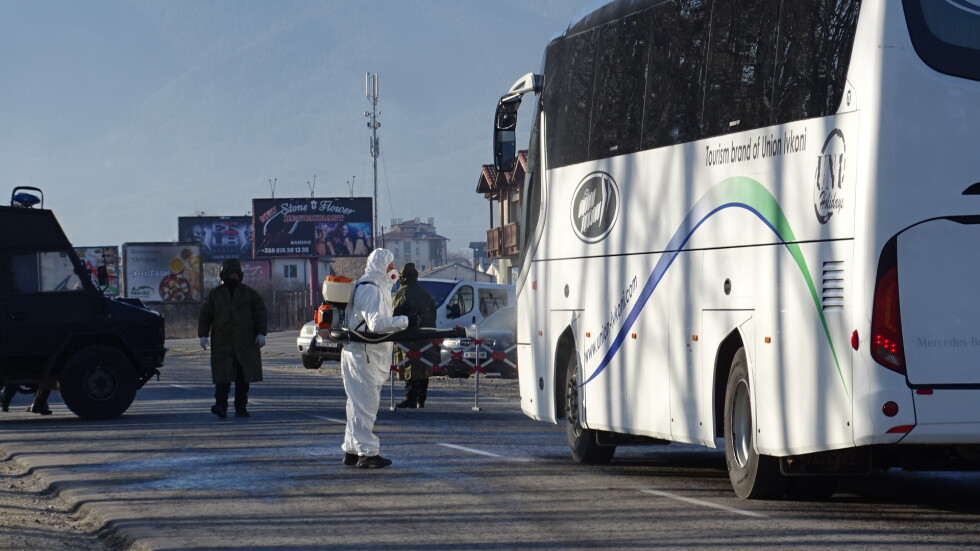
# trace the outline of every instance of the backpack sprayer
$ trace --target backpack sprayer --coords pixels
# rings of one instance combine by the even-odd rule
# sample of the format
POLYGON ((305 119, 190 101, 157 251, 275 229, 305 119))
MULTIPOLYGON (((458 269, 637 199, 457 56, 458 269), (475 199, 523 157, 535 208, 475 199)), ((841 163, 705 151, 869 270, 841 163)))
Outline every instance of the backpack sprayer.
MULTIPOLYGON (((353 342, 373 344, 385 342, 402 342, 467 336, 465 329, 458 326, 448 329, 426 328, 411 328, 390 333, 376 333, 346 327, 346 308, 352 297, 355 287, 352 279, 342 276, 326 276, 322 288, 324 304, 319 307, 315 315, 315 319, 321 338, 328 338, 333 341, 344 344, 353 342)), ((365 282, 360 284, 373 284, 365 282)))

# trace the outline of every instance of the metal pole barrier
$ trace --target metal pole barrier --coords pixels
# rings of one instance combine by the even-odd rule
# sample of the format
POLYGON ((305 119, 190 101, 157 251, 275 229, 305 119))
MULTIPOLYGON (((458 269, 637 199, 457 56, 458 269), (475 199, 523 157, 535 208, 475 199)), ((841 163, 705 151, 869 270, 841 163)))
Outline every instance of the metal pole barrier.
POLYGON ((392 364, 389 374, 389 410, 394 411, 396 410, 394 402, 394 387, 395 373, 396 367, 392 364))
POLYGON ((480 380, 481 373, 485 374, 484 367, 485 362, 481 363, 480 356, 480 352, 484 345, 484 339, 473 338, 474 352, 474 364, 471 373, 475 373, 474 407, 470 408, 474 411, 481 411, 481 408, 479 404, 480 380))
POLYGON ((474 405, 472 408, 473 411, 481 411, 481 408, 479 404, 480 377, 481 371, 478 367, 475 371, 475 382, 474 405))

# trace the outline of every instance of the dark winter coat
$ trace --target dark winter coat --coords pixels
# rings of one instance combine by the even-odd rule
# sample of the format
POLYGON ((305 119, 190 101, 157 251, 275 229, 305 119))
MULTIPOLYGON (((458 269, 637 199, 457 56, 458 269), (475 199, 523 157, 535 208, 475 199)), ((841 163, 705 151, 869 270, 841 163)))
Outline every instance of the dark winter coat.
MULTIPOLYGON (((435 327, 436 317, 436 307, 435 302, 431 294, 417 282, 417 271, 413 277, 407 277, 404 270, 403 275, 399 279, 399 288, 396 292, 393 299, 393 309, 394 315, 404 315, 410 318, 421 316, 419 326, 429 328, 435 327)), ((394 360, 396 365, 401 365, 401 378, 408 380, 418 380, 427 379, 429 365, 419 360, 409 359, 402 365, 407 358, 407 354, 401 347, 411 350, 419 350, 429 346, 421 355, 432 364, 437 364, 440 360, 440 348, 438 344, 433 344, 429 341, 399 342, 394 351, 394 360)))
POLYGON ((264 302, 258 292, 244 284, 237 284, 233 292, 227 284, 223 284, 210 292, 200 311, 198 330, 199 337, 211 336, 211 363, 213 383, 229 383, 235 381, 234 359, 238 360, 242 367, 245 382, 257 382, 262 380, 262 373, 260 349, 255 341, 258 334, 267 334, 267 314, 264 302))

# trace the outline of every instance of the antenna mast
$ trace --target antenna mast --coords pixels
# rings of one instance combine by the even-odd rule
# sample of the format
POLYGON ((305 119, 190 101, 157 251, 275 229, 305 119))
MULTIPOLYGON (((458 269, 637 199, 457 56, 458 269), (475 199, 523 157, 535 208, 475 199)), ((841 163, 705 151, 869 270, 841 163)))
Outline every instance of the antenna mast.
POLYGON ((365 80, 365 94, 372 106, 372 110, 363 114, 370 119, 366 126, 371 129, 372 134, 370 138, 370 154, 373 160, 374 186, 373 209, 372 242, 377 247, 379 233, 378 230, 378 202, 377 185, 378 181, 377 160, 380 153, 380 144, 377 130, 381 125, 377 119, 381 112, 377 109, 379 96, 378 73, 367 73, 365 80))

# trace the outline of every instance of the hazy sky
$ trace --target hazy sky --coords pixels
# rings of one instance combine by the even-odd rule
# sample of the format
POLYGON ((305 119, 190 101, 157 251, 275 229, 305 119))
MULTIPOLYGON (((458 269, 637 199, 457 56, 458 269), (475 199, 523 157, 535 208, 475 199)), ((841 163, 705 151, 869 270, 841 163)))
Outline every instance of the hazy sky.
MULTIPOLYGON (((350 196, 347 182, 353 179, 355 196, 372 196, 373 178, 364 89, 365 72, 380 74, 379 223, 388 226, 391 218, 432 218, 453 252, 484 239, 489 223, 489 203, 475 191, 481 165, 492 161, 491 124, 496 101, 520 75, 539 70, 544 46, 595 0, 130 0, 0 0, 0 191, 6 198, 16 184, 43 188, 46 208, 54 209, 71 241, 80 247, 142 241, 170 241, 177 238, 177 217, 203 211, 210 215, 241 215, 251 211, 251 198, 271 196, 270 180, 276 179, 275 197, 309 197, 314 178, 317 197, 350 196)), ((521 132, 526 135, 529 109, 524 108, 521 132)))

